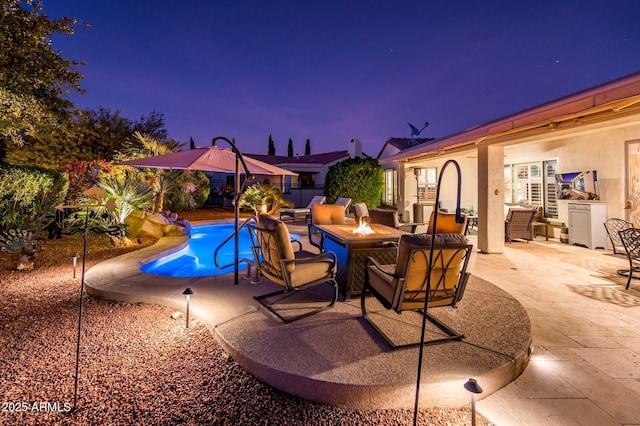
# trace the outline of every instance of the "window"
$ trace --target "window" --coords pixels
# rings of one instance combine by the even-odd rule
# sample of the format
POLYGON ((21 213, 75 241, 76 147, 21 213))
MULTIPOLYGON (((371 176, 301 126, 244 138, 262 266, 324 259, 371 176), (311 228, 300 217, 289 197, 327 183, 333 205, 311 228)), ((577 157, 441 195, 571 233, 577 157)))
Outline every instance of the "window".
POLYGON ((437 168, 433 167, 428 167, 424 168, 417 168, 413 170, 417 180, 418 202, 428 200, 435 200, 437 189, 437 168))
POLYGON ((557 160, 548 160, 542 162, 504 165, 504 203, 513 203, 530 204, 536 206, 544 206, 545 217, 558 218, 558 212, 556 175, 558 167, 557 160))
POLYGON ((383 190, 382 199, 383 204, 391 206, 395 206, 397 203, 397 169, 385 169, 384 172, 384 186, 383 190))
POLYGON ((526 163, 522 164, 506 165, 504 169, 505 193, 505 202, 512 203, 530 204, 539 206, 543 205, 543 180, 541 163, 526 163))

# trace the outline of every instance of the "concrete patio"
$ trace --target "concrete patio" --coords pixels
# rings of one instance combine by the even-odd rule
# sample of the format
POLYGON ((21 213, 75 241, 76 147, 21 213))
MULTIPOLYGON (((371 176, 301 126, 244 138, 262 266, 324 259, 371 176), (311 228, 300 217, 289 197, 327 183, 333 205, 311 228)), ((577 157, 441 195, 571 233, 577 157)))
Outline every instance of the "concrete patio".
MULTIPOLYGON (((460 388, 467 376, 476 378, 485 391, 478 403, 478 411, 497 424, 640 424, 640 331, 640 281, 628 291, 623 290, 626 280, 615 275, 616 270, 627 266, 627 260, 604 250, 594 250, 541 239, 532 243, 516 242, 507 245, 503 254, 473 254, 469 270, 477 279, 468 291, 456 314, 476 320, 457 322, 473 344, 448 343, 427 348, 425 359, 431 361, 424 375, 432 378, 422 387, 421 402, 430 405, 464 405, 470 397, 460 388), (534 351, 529 361, 529 318, 531 326, 534 351), (513 382, 504 378, 519 373, 528 361, 527 369, 513 382), (450 377, 435 374, 448 369, 455 373, 450 377), (497 308, 494 312, 477 306, 497 308), (490 298, 472 306, 483 297, 490 298), (495 303, 492 297, 507 303, 495 303)), ((286 391, 303 389, 309 399, 366 408, 404 405, 413 398, 415 368, 404 368, 417 362, 411 350, 390 352, 379 338, 359 318, 358 300, 340 304, 334 309, 286 326, 258 307, 251 295, 269 292, 271 282, 255 286, 246 281, 235 287, 228 275, 220 277, 165 279, 140 273, 137 269, 140 253, 134 252, 89 269, 86 279, 88 291, 96 296, 169 305, 184 310, 183 288, 190 287, 195 291, 191 312, 209 324, 221 344, 242 366, 262 380, 286 391), (343 386, 332 388, 335 400, 324 400, 323 384, 337 381, 343 386), (402 367, 374 380, 358 376, 378 375, 391 361, 402 367), (357 362, 349 356, 354 352, 365 355, 357 362), (310 386, 300 377, 311 377, 315 386, 310 386), (296 368, 291 374, 281 374, 292 365, 296 368), (277 347, 273 354, 263 349, 268 346, 277 347), (219 303, 227 298, 234 303, 219 303), (333 348, 327 357, 326 346, 333 348)), ((142 254, 147 257, 164 250, 176 241, 164 241, 142 254)), ((304 234, 306 228, 293 224, 292 231, 304 234)))

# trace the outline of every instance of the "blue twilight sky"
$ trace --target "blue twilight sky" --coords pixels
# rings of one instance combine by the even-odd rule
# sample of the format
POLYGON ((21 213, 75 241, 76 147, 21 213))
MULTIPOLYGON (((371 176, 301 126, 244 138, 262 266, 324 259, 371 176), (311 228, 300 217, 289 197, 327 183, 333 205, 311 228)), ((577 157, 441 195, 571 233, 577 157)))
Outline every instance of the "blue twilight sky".
POLYGON ((50 17, 70 16, 92 25, 91 29, 80 28, 73 37, 55 37, 53 47, 67 58, 88 61, 81 69, 88 94, 72 98, 80 108, 104 106, 134 120, 155 110, 164 113, 169 136, 185 143, 192 136, 197 145, 209 145, 213 136, 235 138, 241 152, 267 154, 269 133, 274 137, 277 155, 286 155, 288 138, 293 138, 294 152, 303 155, 306 138, 311 139, 311 153, 345 150, 351 137, 360 138, 366 153, 376 156, 388 137, 410 137, 409 121, 420 129, 427 120, 429 124, 420 137, 440 137, 589 87, 640 70, 640 2, 636 0, 470 0, 394 1, 328 0, 318 1, 252 0, 172 1, 166 0, 44 0, 45 10, 50 17))

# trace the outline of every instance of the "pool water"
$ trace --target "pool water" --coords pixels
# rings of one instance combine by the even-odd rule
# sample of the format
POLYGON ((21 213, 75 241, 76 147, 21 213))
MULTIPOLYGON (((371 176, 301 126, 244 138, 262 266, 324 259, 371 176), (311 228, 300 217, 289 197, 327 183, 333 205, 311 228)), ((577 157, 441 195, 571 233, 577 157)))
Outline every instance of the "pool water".
MULTIPOLYGON (((213 257, 214 252, 224 239, 233 233, 235 227, 234 223, 216 223, 218 224, 198 225, 192 226, 187 245, 179 250, 168 254, 140 266, 140 270, 146 273, 174 277, 194 277, 220 275, 234 271, 234 259, 235 245, 233 237, 229 239, 218 253, 218 265, 225 265, 231 264, 231 266, 221 269, 216 268, 213 257)), ((246 258, 254 260, 251 248, 251 242, 249 231, 246 227, 240 230, 239 237, 239 259, 246 258)), ((247 269, 246 262, 239 262, 239 270, 247 269)), ((297 234, 291 234, 292 240, 299 238, 297 234)))

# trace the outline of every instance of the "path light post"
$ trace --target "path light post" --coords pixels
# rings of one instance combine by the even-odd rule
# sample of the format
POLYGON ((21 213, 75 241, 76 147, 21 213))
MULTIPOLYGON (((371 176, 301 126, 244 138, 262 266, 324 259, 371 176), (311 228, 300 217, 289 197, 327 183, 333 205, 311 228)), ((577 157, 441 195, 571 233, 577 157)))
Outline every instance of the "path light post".
POLYGON ((80 256, 79 253, 75 253, 70 257, 72 258, 73 266, 73 277, 75 280, 76 276, 77 261, 80 256))
POLYGON ((186 288, 183 292, 182 294, 186 296, 186 327, 188 330, 189 326, 189 316, 190 298, 193 293, 193 292, 190 288, 186 288))
MULTIPOLYGON (((79 297, 78 326, 76 352, 73 404, 70 412, 75 412, 77 407, 79 370, 82 321, 83 311, 83 302, 86 266, 90 210, 94 208, 105 208, 107 212, 112 213, 115 209, 115 198, 111 198, 105 201, 105 190, 96 188, 89 188, 82 193, 89 200, 79 204, 61 204, 56 206, 56 210, 63 211, 66 209, 76 209, 81 208, 85 210, 83 248, 81 278, 79 297)), ((77 253, 72 256, 74 271, 73 277, 75 278, 76 274, 77 259, 81 256, 77 253)))
POLYGON ((435 204, 433 218, 433 227, 431 233, 431 239, 428 264, 426 285, 427 297, 424 298, 424 304, 422 317, 421 332, 417 370, 414 411, 413 425, 417 426, 418 417, 422 369, 425 341, 425 333, 427 317, 429 297, 431 290, 431 279, 434 262, 434 250, 438 216, 437 211, 440 199, 440 195, 441 185, 446 168, 451 164, 455 165, 455 170, 457 174, 457 191, 455 220, 458 224, 464 222, 460 207, 462 178, 459 164, 454 160, 450 159, 445 162, 441 169, 437 183, 435 204))
POLYGON ((480 386, 475 379, 469 378, 467 382, 464 384, 464 388, 471 393, 471 406, 472 426, 476 426, 475 403, 475 394, 479 394, 483 392, 482 388, 480 386))

